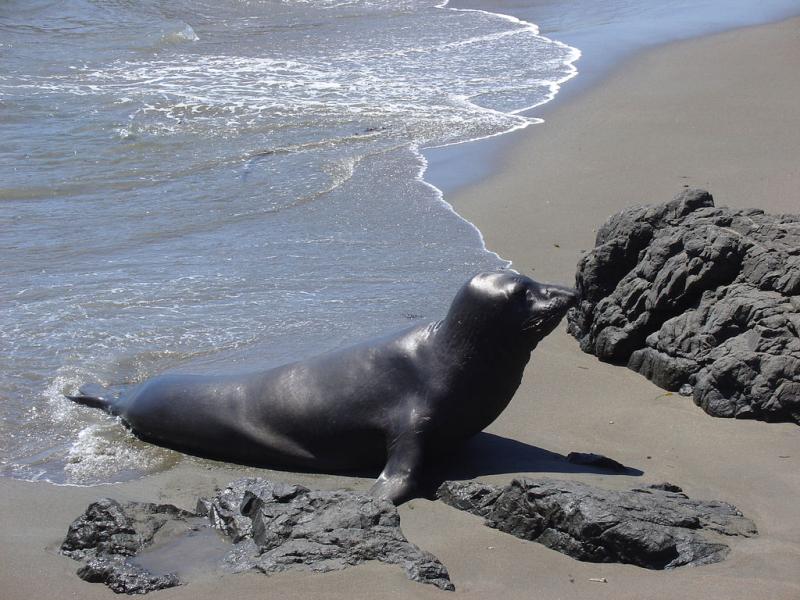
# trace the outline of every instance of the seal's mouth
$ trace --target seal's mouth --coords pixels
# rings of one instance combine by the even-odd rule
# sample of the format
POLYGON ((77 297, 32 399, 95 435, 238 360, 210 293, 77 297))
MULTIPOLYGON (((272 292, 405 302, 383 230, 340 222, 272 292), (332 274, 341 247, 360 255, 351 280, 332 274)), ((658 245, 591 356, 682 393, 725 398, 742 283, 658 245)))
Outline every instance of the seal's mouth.
POLYGON ((577 294, 573 295, 569 295, 559 296, 550 301, 550 306, 548 310, 552 312, 557 312, 565 315, 569 309, 577 304, 577 294))
POLYGON ((521 328, 522 332, 541 331, 546 334, 556 326, 566 314, 568 310, 576 305, 578 297, 577 292, 566 288, 560 288, 556 296, 544 302, 536 302, 531 309, 533 314, 523 321, 521 328))

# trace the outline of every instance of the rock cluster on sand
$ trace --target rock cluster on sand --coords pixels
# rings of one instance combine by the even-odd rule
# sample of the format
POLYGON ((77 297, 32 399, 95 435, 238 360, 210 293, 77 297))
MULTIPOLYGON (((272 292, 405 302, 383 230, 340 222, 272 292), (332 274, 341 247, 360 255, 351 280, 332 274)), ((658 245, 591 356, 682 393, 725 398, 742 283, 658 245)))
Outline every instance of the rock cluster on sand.
POLYGON ((173 543, 183 535, 183 548, 192 543, 191 534, 203 528, 216 528, 229 538, 231 545, 220 555, 217 567, 236 572, 255 570, 267 573, 296 569, 322 572, 341 569, 372 560, 401 565, 410 579, 448 590, 454 589, 445 567, 432 555, 411 544, 403 535, 397 510, 391 502, 348 491, 313 491, 301 486, 276 483, 256 478, 236 480, 212 499, 199 499, 197 515, 172 506, 133 502, 122 504, 108 498, 95 502, 71 526, 61 548, 63 554, 85 562, 77 574, 88 581, 105 583, 116 592, 134 594, 179 585, 181 581, 176 573, 150 573, 136 561, 157 540, 160 545, 173 543))
POLYGON ((663 388, 693 395, 695 403, 714 416, 800 422, 800 216, 766 214, 760 210, 735 210, 715 207, 711 196, 702 190, 687 190, 666 204, 631 208, 612 216, 597 233, 596 247, 580 260, 576 279, 582 302, 569 316, 569 331, 580 341, 581 348, 605 361, 629 366, 663 388))
POLYGON ((122 504, 112 499, 105 498, 91 504, 82 515, 71 524, 61 548, 61 553, 85 563, 76 573, 86 581, 104 583, 117 593, 139 594, 179 585, 180 581, 175 573, 153 574, 130 560, 143 549, 151 545, 156 535, 168 522, 180 524, 182 530, 191 528, 190 521, 194 515, 173 506, 134 502, 122 504))
POLYGON ((651 569, 670 569, 686 565, 701 565, 722 561, 730 549, 722 540, 722 536, 755 536, 757 528, 733 506, 722 502, 692 500, 672 484, 662 484, 625 491, 613 491, 576 482, 545 479, 516 479, 503 488, 475 482, 445 482, 438 490, 437 496, 447 504, 485 518, 487 525, 526 540, 534 541, 582 561, 628 563, 651 569))
POLYGON ((400 528, 400 518, 396 508, 391 502, 355 492, 310 490, 302 486, 276 483, 260 479, 242 479, 231 484, 212 499, 198 501, 198 513, 206 515, 213 526, 223 531, 236 542, 236 549, 225 559, 235 571, 255 569, 267 573, 296 569, 319 571, 339 570, 371 560, 401 565, 410 579, 448 590, 454 589, 446 569, 436 557, 407 541, 400 528))

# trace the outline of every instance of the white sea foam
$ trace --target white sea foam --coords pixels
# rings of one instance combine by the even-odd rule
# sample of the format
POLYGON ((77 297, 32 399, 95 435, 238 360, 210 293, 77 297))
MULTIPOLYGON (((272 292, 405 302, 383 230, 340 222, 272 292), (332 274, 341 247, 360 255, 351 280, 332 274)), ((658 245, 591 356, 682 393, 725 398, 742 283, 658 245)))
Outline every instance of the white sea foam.
POLYGON ((178 30, 165 34, 162 38, 163 41, 170 43, 194 42, 199 41, 199 37, 194 30, 189 24, 185 24, 185 26, 178 30))
MULTIPOLYGON (((185 53, 167 58, 121 61, 100 67, 77 65, 67 74, 42 78, 22 76, 16 84, 5 87, 34 95, 60 93, 103 96, 131 104, 131 124, 160 134, 177 133, 189 127, 212 135, 252 128, 269 133, 278 127, 305 126, 312 120, 327 127, 359 122, 381 124, 386 135, 422 146, 437 145, 479 138, 525 126, 526 120, 517 114, 551 99, 561 83, 574 75, 578 51, 539 35, 536 26, 510 17, 480 11, 430 8, 424 15, 393 13, 393 19, 375 19, 375 36, 352 39, 344 34, 308 51, 309 56, 246 56, 185 53), (493 102, 502 90, 506 99, 493 102)), ((194 32, 189 25, 178 33, 186 39, 194 39, 194 32)), ((322 3, 328 9, 342 3, 322 3)), ((372 3, 347 3, 371 7, 372 3)))
POLYGON ((142 443, 118 424, 92 424, 79 432, 77 438, 68 451, 64 468, 67 478, 67 483, 78 484, 92 484, 112 479, 129 478, 131 475, 163 470, 176 463, 179 459, 177 453, 142 443))

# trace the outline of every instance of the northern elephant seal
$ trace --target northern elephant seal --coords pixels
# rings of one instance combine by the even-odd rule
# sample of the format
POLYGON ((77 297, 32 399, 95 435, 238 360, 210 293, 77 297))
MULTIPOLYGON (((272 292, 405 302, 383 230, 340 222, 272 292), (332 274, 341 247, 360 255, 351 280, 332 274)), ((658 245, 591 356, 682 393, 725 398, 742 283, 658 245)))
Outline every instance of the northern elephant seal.
POLYGON ((120 398, 114 400, 85 390, 70 399, 117 414, 140 438, 154 443, 216 459, 274 466, 329 471, 385 465, 370 493, 401 503, 415 492, 426 455, 446 449, 486 428, 505 409, 519 385, 532 349, 554 329, 577 298, 574 289, 539 283, 512 271, 480 273, 465 283, 457 293, 445 318, 304 360, 257 373, 229 376, 163 375, 144 382, 120 398))

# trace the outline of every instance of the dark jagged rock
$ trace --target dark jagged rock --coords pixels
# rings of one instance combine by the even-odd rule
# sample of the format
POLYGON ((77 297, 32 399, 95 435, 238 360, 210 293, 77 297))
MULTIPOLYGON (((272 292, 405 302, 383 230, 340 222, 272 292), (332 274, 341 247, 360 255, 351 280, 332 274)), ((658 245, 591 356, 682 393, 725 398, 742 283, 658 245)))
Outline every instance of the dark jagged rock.
POLYGON ((683 489, 678 486, 668 482, 661 482, 663 483, 652 484, 646 487, 648 488, 677 493, 683 493, 683 489))
POLYGON ((372 560, 401 565, 410 579, 448 590, 454 589, 445 567, 432 555, 409 543, 401 531, 399 514, 392 502, 349 491, 318 491, 256 478, 237 480, 210 499, 199 499, 196 515, 173 506, 133 502, 122 504, 111 499, 103 499, 92 504, 70 527, 61 548, 62 553, 85 563, 77 572, 86 581, 104 583, 117 593, 136 594, 181 584, 176 572, 153 573, 137 563, 157 541, 163 548, 181 538, 183 551, 189 550, 187 544, 205 543, 201 537, 192 538, 192 533, 217 529, 230 540, 231 545, 220 552, 217 563, 207 566, 235 572, 254 570, 270 573, 296 569, 322 572, 341 569, 372 560))
POLYGON ((154 574, 118 555, 113 555, 105 557, 92 557, 76 572, 80 578, 91 583, 104 583, 116 593, 137 594, 143 594, 153 591, 176 586, 182 584, 176 574, 172 573, 161 575, 154 574))
POLYGON ((488 485, 477 482, 444 482, 437 491, 437 497, 446 504, 470 513, 485 517, 489 515, 502 492, 502 488, 488 485))
POLYGON ((196 512, 209 519, 211 526, 222 531, 236 542, 252 537, 252 520, 242 509, 242 502, 246 495, 250 501, 257 497, 264 497, 273 499, 277 501, 288 501, 301 492, 309 490, 301 486, 269 481, 258 478, 246 478, 234 481, 210 499, 202 498, 198 500, 196 512))
POLYGON ((371 560, 401 565, 410 579, 435 585, 441 589, 453 590, 446 568, 432 555, 409 543, 401 531, 399 514, 391 502, 355 492, 310 490, 301 486, 280 484, 258 479, 236 481, 211 500, 200 500, 200 512, 207 514, 212 523, 236 539, 248 541, 228 556, 229 567, 237 571, 254 569, 267 573, 296 569, 323 571, 338 570, 371 560))
POLYGON ((157 533, 165 524, 177 521, 184 524, 194 515, 170 505, 159 505, 148 503, 130 502, 123 505, 113 499, 105 498, 91 504, 83 514, 70 525, 67 535, 61 546, 61 553, 78 560, 85 560, 85 565, 78 570, 78 576, 87 581, 104 583, 117 593, 139 594, 179 585, 179 580, 174 573, 155 575, 133 563, 130 559, 152 544, 157 533))
POLYGON ((605 361, 626 365, 666 389, 693 395, 694 402, 714 416, 800 422, 800 216, 766 214, 760 210, 735 210, 715 207, 711 196, 703 190, 687 190, 667 204, 630 208, 611 217, 597 233, 596 247, 580 260, 576 279, 582 302, 568 316, 570 332, 580 341, 581 348, 605 361))
POLYGON ((516 479, 503 488, 472 482, 444 482, 436 495, 446 503, 485 518, 487 525, 526 540, 534 541, 582 561, 628 563, 651 569, 670 569, 687 565, 698 565, 719 562, 727 556, 729 550, 721 536, 755 536, 756 527, 731 504, 713 501, 707 502, 689 499, 685 494, 661 488, 664 484, 624 491, 613 491, 576 482, 542 479, 516 479))

